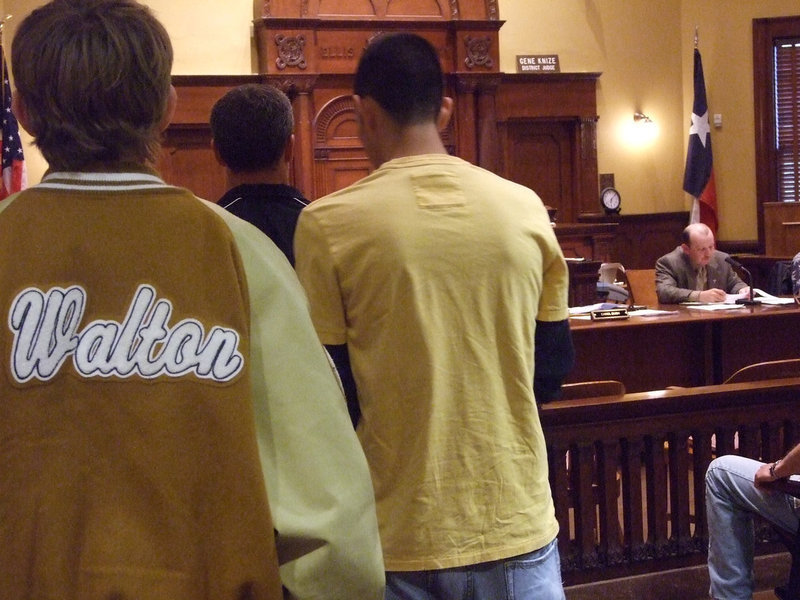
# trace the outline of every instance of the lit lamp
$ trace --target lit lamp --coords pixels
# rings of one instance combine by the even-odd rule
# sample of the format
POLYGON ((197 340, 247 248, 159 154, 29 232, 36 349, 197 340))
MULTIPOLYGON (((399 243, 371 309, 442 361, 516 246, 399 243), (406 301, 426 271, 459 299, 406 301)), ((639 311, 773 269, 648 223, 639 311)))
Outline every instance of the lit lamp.
POLYGON ((657 136, 658 128, 654 120, 642 112, 636 111, 633 118, 632 139, 636 145, 649 145, 657 136))

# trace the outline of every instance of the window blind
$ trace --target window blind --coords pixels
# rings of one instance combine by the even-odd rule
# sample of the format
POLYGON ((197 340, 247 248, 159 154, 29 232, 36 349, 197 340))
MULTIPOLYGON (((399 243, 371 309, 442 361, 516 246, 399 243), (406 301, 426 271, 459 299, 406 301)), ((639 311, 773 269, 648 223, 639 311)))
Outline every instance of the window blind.
POLYGON ((774 47, 775 115, 775 130, 778 188, 779 200, 785 202, 800 202, 800 39, 776 41, 774 47))

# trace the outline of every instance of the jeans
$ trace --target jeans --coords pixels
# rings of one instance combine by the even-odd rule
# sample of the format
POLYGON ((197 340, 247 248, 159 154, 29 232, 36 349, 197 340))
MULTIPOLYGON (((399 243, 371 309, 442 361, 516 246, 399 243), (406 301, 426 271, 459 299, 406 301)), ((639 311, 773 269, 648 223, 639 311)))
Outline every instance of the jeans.
POLYGON ((557 539, 542 548, 516 557, 461 567, 437 570, 386 573, 386 600, 565 600, 562 584, 557 539))
POLYGON ((789 532, 797 532, 799 522, 792 497, 785 494, 756 488, 754 484, 754 474, 763 463, 735 455, 721 456, 710 463, 706 476, 706 504, 709 538, 708 565, 711 597, 718 600, 751 600, 754 588, 753 571, 754 541, 753 514, 757 514, 789 532))

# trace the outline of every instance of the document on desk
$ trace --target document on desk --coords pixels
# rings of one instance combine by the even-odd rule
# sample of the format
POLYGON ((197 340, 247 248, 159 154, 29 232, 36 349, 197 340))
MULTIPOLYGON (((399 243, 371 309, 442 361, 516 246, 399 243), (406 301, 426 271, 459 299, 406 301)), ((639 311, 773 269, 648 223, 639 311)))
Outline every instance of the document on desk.
POLYGON ((724 302, 713 303, 691 302, 682 302, 681 305, 691 309, 710 311, 727 310, 744 308, 747 305, 724 302))
POLYGON ((631 317, 649 317, 656 316, 673 315, 678 313, 678 311, 663 310, 659 309, 641 308, 629 313, 631 317))
POLYGON ((753 298, 760 300, 760 304, 773 305, 795 304, 795 301, 793 297, 779 297, 769 294, 758 288, 753 288, 753 298))
POLYGON ((603 303, 596 303, 590 305, 574 307, 569 307, 569 315, 571 316, 590 315, 591 312, 597 310, 608 310, 620 308, 626 308, 627 304, 603 303))

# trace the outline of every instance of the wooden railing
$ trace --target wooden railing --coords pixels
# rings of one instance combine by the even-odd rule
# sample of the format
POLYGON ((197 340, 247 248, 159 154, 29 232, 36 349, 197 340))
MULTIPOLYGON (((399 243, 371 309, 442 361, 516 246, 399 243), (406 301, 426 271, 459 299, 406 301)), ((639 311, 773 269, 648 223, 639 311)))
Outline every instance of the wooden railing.
MULTIPOLYGON (((708 540, 705 514, 704 479, 707 466, 715 456, 736 453, 764 461, 777 460, 800 439, 800 378, 624 394, 625 396, 556 401, 541 407, 541 418, 547 443, 551 482, 557 518, 560 524, 559 543, 564 581, 569 584, 678 567, 704 561, 708 540)), ((776 549, 774 532, 763 523, 758 526, 759 553, 776 549)))

